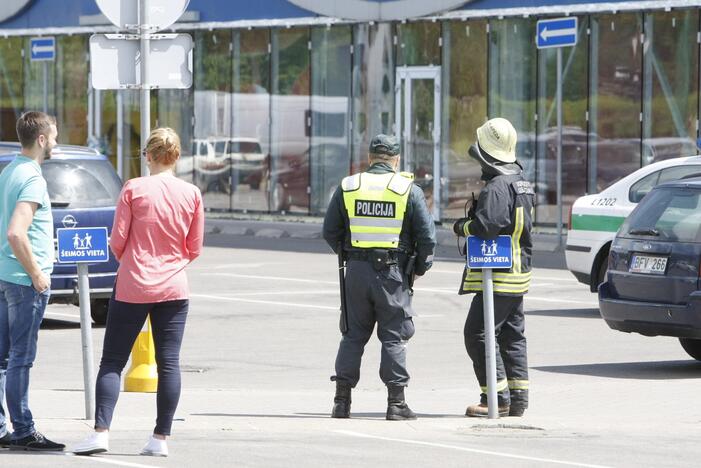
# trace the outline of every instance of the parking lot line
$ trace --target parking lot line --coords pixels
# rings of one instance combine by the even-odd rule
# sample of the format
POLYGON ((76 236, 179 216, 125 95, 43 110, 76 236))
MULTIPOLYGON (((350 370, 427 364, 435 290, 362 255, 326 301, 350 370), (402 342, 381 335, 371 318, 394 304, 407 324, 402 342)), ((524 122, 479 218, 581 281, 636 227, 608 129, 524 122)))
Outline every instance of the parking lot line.
POLYGON ((338 281, 327 281, 310 279, 306 279, 283 277, 268 276, 252 275, 245 274, 227 273, 203 273, 203 275, 212 276, 222 276, 239 278, 256 279, 296 282, 318 284, 331 284, 338 285, 338 281))
POLYGON ((448 449, 494 456, 522 460, 563 465, 592 468, 612 468, 602 465, 597 465, 552 459, 548 459, 528 456, 489 451, 460 446, 406 439, 401 439, 370 435, 352 431, 340 430, 335 430, 334 432, 352 437, 365 438, 394 442, 448 449))
POLYGON ((71 457, 72 459, 85 461, 92 462, 96 462, 115 465, 127 467, 138 468, 159 468, 155 465, 149 465, 130 462, 123 461, 112 459, 100 457, 88 456, 80 456, 74 455, 70 453, 66 453, 66 456, 71 457))
MULTIPOLYGON (((565 276, 561 277, 543 276, 538 275, 538 270, 536 269, 532 271, 534 272, 533 278, 539 280, 554 281, 561 282, 580 283, 577 279, 572 277, 572 278, 565 276)), ((440 269, 434 268, 429 269, 429 274, 438 274, 461 275, 463 268, 452 270, 440 269)))
POLYGON ((278 265, 283 264, 279 262, 275 263, 271 262, 266 262, 264 263, 260 262, 258 263, 238 263, 224 264, 208 266, 194 266, 188 267, 188 271, 208 270, 219 269, 225 269, 229 268, 236 269, 243 269, 258 268, 267 267, 273 265, 278 265))
POLYGON ((598 302, 590 301, 582 301, 574 300, 558 299, 535 296, 528 294, 524 297, 526 298, 526 302, 530 300, 540 301, 544 302, 561 303, 573 304, 586 305, 594 308, 598 308, 599 306, 598 302))
POLYGON ((64 317, 74 319, 80 319, 80 314, 66 314, 57 312, 47 311, 45 313, 45 317, 49 318, 51 318, 46 316, 53 316, 64 317))
POLYGON ((273 305, 316 309, 331 310, 339 310, 339 306, 324 306, 313 304, 307 304, 284 302, 249 299, 234 297, 219 296, 202 294, 191 294, 190 298, 199 298, 226 301, 243 302, 273 305))
POLYGON ((280 295, 286 296, 293 295, 339 295, 339 289, 330 289, 328 290, 306 290, 284 291, 263 291, 240 293, 236 293, 225 296, 227 297, 234 298, 252 296, 265 295, 263 296, 280 295))

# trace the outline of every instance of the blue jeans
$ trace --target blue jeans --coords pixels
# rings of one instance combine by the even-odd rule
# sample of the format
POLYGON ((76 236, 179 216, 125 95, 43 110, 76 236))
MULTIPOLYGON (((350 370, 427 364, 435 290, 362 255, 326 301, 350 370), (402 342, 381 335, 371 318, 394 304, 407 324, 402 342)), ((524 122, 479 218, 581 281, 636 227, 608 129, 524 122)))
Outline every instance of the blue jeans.
POLYGON ((5 436, 8 432, 5 414, 3 406, 5 389, 5 379, 6 375, 7 359, 3 359, 0 362, 0 438, 5 436))
POLYGON ((6 370, 5 381, 5 388, 8 410, 13 427, 13 439, 21 439, 35 432, 33 417, 28 405, 29 373, 36 356, 38 333, 50 294, 49 290, 39 293, 33 287, 20 285, 0 280, 0 373, 6 370))
POLYGON ((189 300, 177 300, 146 304, 128 303, 116 300, 113 297, 110 301, 101 362, 96 384, 96 399, 95 428, 109 429, 119 394, 121 373, 129 358, 132 347, 148 316, 150 316, 154 342, 158 376, 157 395, 157 416, 154 434, 170 435, 173 417, 178 404, 181 390, 181 381, 179 357, 189 305, 189 300))

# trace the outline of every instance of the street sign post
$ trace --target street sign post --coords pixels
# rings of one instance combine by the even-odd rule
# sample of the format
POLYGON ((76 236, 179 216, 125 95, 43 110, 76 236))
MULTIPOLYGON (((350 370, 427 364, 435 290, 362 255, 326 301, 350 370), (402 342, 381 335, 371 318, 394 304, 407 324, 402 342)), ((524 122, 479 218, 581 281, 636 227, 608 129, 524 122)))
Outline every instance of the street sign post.
MULTIPOLYGON (((165 88, 170 86, 154 86, 154 82, 181 82, 174 76, 180 73, 181 77, 192 73, 191 59, 175 63, 182 69, 187 69, 187 73, 164 71, 167 78, 163 79, 163 70, 151 65, 151 52, 159 47, 152 47, 152 41, 173 40, 160 36, 168 36, 152 34, 171 25, 179 18, 186 9, 190 0, 96 0, 97 5, 105 16, 118 28, 134 33, 121 39, 125 41, 138 40, 139 44, 138 52, 140 65, 138 72, 141 80, 130 87, 140 89, 141 127, 141 147, 145 149, 150 130, 150 89, 157 87, 165 88), (168 77, 169 73, 173 75, 172 79, 168 77)), ((95 69, 92 78, 93 86, 97 88, 96 84, 110 83, 111 77, 105 76, 103 71, 95 69)), ((141 160, 141 176, 148 175, 148 169, 143 154, 141 160)), ((91 38, 91 61, 93 57, 93 50, 97 54, 110 55, 100 47, 93 49, 91 38)), ((125 46, 119 50, 131 50, 132 46, 125 46)), ((131 51, 127 56, 131 58, 131 51)), ((109 68, 114 71, 114 66, 109 68)))
MULTIPOLYGON (((141 75, 140 44, 138 35, 114 34, 95 34, 90 39, 91 68, 92 84, 95 89, 138 89, 141 85, 141 75)), ((159 34, 152 36, 150 47, 149 74, 152 88, 184 89, 192 86, 192 54, 193 44, 190 34, 159 34)))
POLYGON ((578 17, 564 17, 537 21, 537 28, 536 43, 538 49, 557 48, 556 96, 557 118, 557 127, 556 184, 557 222, 558 246, 561 250, 563 243, 563 232, 562 175, 562 130, 563 126, 562 109, 562 48, 576 46, 578 33, 578 17))
POLYGON ((577 41, 578 21, 577 17, 560 18, 541 20, 537 21, 537 35, 536 40, 537 48, 541 49, 546 48, 564 47, 576 45, 577 41))
POLYGON ((30 61, 54 61, 56 52, 55 49, 55 37, 36 37, 30 39, 30 61))
POLYGON ((54 37, 36 37, 30 39, 30 62, 43 62, 43 110, 46 114, 48 111, 48 63, 54 61, 56 53, 54 37))
POLYGON ((90 296, 88 263, 108 262, 109 258, 107 231, 107 227, 96 227, 92 228, 60 228, 56 230, 57 236, 58 263, 77 263, 80 312, 82 352, 84 380, 85 402, 86 419, 93 419, 95 407, 93 351, 91 327, 90 296))
POLYGON ((494 307, 492 269, 512 268, 512 251, 511 236, 502 235, 494 239, 488 240, 473 236, 467 236, 467 268, 472 269, 481 269, 483 284, 483 306, 486 362, 487 368, 487 387, 488 415, 489 419, 495 419, 499 417, 498 408, 496 369, 496 342, 494 318, 494 307))

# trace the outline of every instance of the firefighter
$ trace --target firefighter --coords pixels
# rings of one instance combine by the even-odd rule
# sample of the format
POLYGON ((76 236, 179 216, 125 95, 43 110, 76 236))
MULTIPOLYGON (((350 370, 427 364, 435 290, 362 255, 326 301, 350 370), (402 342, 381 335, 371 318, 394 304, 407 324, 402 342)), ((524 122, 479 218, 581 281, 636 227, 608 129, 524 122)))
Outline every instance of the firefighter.
MULTIPOLYGON (((494 312, 495 318, 498 409, 500 416, 522 416, 528 405, 528 381, 527 348, 524 327, 523 296, 528 292, 531 276, 532 238, 531 232, 535 193, 530 183, 524 179, 522 167, 516 159, 515 151, 517 139, 516 131, 508 120, 495 117, 477 129, 477 143, 469 148, 469 155, 480 164, 486 184, 467 216, 455 222, 453 229, 457 236, 474 235, 490 241, 500 235, 510 235, 514 263, 510 269, 496 269, 493 273, 494 312)), ((465 268, 459 294, 474 294, 464 328, 465 345, 481 389, 480 403, 467 407, 465 416, 484 417, 488 415, 484 324, 482 270, 465 268)))
POLYGON ((388 388, 387 420, 409 420, 417 417, 406 403, 404 390, 410 381, 406 365, 406 349, 408 341, 414 334, 413 311, 411 304, 414 277, 423 275, 431 266, 436 242, 435 227, 422 190, 413 183, 413 174, 399 173, 400 149, 396 138, 380 134, 372 139, 369 150, 369 167, 367 171, 344 178, 331 200, 324 221, 323 234, 326 241, 338 255, 341 272, 345 261, 346 274, 340 274, 342 303, 341 326, 342 337, 335 362, 335 375, 330 379, 336 382, 336 392, 331 416, 335 418, 350 418, 351 390, 358 383, 363 352, 377 322, 377 335, 382 343, 380 377, 388 388))

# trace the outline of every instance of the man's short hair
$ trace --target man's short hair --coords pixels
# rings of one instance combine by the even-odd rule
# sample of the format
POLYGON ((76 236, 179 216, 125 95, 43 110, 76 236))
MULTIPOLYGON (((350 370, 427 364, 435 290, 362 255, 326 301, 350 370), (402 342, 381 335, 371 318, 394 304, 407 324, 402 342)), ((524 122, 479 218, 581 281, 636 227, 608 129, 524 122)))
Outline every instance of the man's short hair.
POLYGON ((16 124, 17 135, 20 143, 23 148, 28 149, 33 147, 39 135, 43 135, 48 136, 51 125, 56 125, 56 119, 43 112, 35 111, 29 111, 21 115, 16 124))
POLYGON ((399 155, 390 156, 390 155, 374 153, 368 153, 369 158, 371 161, 392 163, 399 155))

